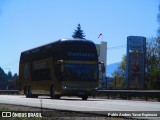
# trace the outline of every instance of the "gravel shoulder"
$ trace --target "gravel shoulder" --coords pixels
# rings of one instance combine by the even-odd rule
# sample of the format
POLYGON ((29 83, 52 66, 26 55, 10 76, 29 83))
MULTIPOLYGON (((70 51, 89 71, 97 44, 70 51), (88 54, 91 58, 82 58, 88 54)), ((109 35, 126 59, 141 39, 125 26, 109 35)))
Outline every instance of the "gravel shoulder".
MULTIPOLYGON (((129 118, 112 117, 108 117, 106 116, 100 115, 89 113, 76 112, 70 111, 50 110, 52 109, 44 109, 32 107, 23 106, 17 105, 1 104, 0 105, 0 111, 4 111, 19 112, 17 111, 26 112, 35 112, 35 113, 37 112, 43 114, 41 115, 46 117, 38 118, 19 118, 21 117, 10 118, 10 120, 29 120, 27 119, 34 120, 76 120, 74 119, 79 120, 128 120, 129 118)), ((0 120, 8 120, 8 118, 1 118, 0 116, 0 120)), ((130 118, 130 120, 134 120, 132 119, 130 118)))

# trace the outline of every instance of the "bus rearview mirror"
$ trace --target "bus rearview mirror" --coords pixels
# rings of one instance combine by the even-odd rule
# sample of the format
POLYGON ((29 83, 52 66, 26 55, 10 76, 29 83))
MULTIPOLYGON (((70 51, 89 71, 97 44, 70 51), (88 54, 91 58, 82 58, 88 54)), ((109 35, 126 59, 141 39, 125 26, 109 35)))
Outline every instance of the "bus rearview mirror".
POLYGON ((64 64, 61 64, 61 72, 64 72, 64 64))
POLYGON ((101 67, 101 72, 104 73, 105 73, 105 67, 103 62, 99 62, 99 64, 101 67))

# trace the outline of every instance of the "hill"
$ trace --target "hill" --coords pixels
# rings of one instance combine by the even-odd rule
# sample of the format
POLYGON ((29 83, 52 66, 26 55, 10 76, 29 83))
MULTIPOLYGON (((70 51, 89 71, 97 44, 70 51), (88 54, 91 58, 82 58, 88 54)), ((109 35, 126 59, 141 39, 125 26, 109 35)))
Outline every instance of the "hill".
POLYGON ((120 62, 118 62, 111 64, 107 65, 107 69, 106 67, 107 71, 106 77, 107 76, 112 77, 112 73, 118 68, 118 65, 120 65, 120 62))

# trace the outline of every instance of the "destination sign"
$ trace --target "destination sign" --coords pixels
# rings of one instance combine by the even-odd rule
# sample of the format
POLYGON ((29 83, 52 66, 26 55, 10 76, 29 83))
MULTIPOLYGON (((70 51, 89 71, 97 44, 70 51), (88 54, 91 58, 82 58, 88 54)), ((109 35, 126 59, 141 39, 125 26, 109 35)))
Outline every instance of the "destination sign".
POLYGON ((96 56, 92 53, 88 53, 76 52, 67 52, 67 56, 78 57, 94 57, 96 56))
POLYGON ((143 47, 145 43, 145 38, 144 37, 130 36, 128 38, 128 45, 130 50, 143 50, 143 47))

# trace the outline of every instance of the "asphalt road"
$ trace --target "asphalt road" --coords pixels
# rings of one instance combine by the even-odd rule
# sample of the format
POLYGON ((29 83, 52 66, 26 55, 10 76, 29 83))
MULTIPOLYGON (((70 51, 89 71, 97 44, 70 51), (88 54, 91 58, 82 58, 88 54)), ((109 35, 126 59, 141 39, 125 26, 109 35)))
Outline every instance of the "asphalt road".
POLYGON ((122 100, 101 99, 93 99, 89 98, 88 100, 84 101, 81 100, 81 98, 66 97, 62 97, 60 100, 50 99, 50 97, 44 96, 37 98, 26 98, 25 96, 19 95, 0 95, 0 103, 11 104, 28 106, 39 107, 47 108, 52 109, 64 110, 71 111, 88 111, 97 113, 98 112, 102 113, 106 111, 160 111, 160 103, 158 102, 140 101, 122 100))

